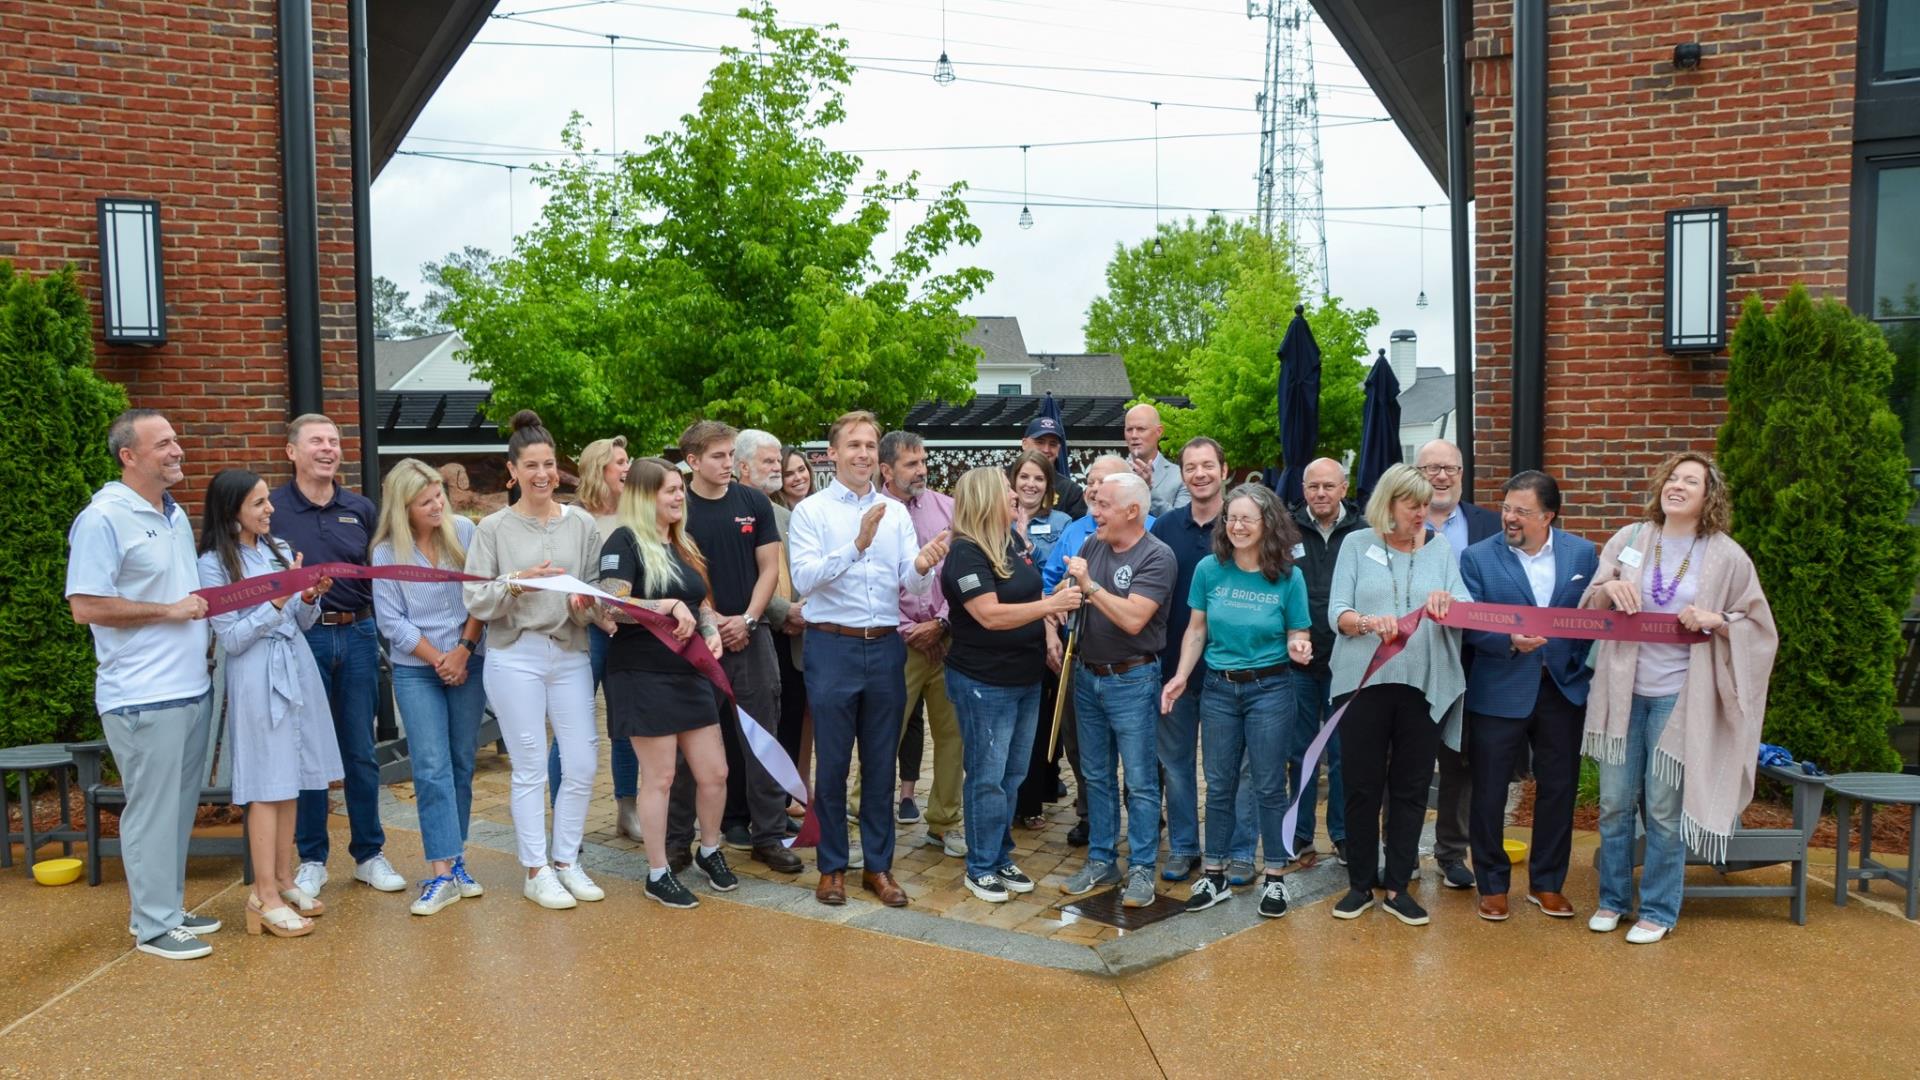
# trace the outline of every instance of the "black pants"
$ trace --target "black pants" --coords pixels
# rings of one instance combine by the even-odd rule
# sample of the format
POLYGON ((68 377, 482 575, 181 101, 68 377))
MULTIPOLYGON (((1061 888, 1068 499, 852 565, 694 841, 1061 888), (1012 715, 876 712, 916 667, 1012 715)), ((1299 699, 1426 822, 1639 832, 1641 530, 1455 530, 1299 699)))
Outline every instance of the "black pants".
POLYGON ((781 679, 781 699, 779 727, 777 737, 781 745, 796 765, 804 780, 809 774, 808 764, 800 759, 802 737, 807 708, 806 690, 802 671, 792 661, 792 640, 788 635, 775 631, 773 639, 781 679))
POLYGON ((898 775, 902 783, 912 782, 917 783, 921 775, 921 767, 925 749, 926 709, 924 698, 915 699, 913 713, 904 723, 898 757, 898 775))
MULTIPOLYGON (((1042 814, 1045 805, 1056 800, 1060 779, 1059 764, 1063 759, 1071 763, 1077 759, 1077 740, 1073 722, 1073 707, 1070 693, 1062 714, 1061 745, 1057 756, 1049 756, 1049 744, 1059 685, 1059 676, 1049 671, 1042 684, 1039 716, 1028 773, 1017 794, 1015 821, 1042 814)), ((1076 787, 1076 807, 1084 820, 1084 788, 1076 787)))
POLYGON ((1505 894, 1510 888, 1511 866, 1503 847, 1507 782, 1531 748, 1536 791, 1528 870, 1530 892, 1562 892, 1568 868, 1585 709, 1569 702, 1543 668, 1540 690, 1532 714, 1521 719, 1474 714, 1470 719, 1469 732, 1472 773, 1471 839, 1473 866, 1481 895, 1505 894))
POLYGON ((1381 878, 1388 891, 1403 891, 1414 870, 1441 735, 1421 690, 1400 683, 1366 687, 1353 696, 1340 727, 1350 887, 1370 891, 1378 870, 1379 823, 1384 802, 1386 823, 1386 864, 1381 878))

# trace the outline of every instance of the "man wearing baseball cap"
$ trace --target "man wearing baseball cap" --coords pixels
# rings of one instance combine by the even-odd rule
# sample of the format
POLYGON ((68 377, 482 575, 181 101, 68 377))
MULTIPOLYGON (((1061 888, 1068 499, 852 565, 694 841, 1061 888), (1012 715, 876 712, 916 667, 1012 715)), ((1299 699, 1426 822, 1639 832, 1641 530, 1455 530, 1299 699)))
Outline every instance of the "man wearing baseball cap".
POLYGON ((1056 464, 1056 507, 1073 519, 1085 517, 1087 510, 1083 489, 1070 475, 1070 468, 1062 467, 1062 456, 1066 450, 1064 426, 1051 416, 1037 416, 1028 423, 1021 441, 1022 449, 1040 452, 1056 464))

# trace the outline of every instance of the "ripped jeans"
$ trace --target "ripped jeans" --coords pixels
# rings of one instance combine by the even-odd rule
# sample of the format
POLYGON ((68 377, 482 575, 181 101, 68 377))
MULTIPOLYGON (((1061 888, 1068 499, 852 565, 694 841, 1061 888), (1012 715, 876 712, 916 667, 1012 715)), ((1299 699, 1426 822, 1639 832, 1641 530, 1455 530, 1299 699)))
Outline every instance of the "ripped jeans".
POLYGON ((963 748, 963 825, 967 846, 966 873, 975 878, 994 873, 1013 862, 1012 822, 1017 793, 1028 771, 1038 720, 1041 683, 1006 686, 979 681, 947 665, 944 676, 948 697, 955 709, 963 748))

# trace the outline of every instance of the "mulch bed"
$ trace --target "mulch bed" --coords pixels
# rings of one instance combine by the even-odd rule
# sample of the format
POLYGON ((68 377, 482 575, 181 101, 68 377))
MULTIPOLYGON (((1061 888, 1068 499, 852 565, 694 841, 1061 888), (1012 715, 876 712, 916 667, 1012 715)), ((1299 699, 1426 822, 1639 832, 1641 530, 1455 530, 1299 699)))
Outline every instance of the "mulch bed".
MULTIPOLYGON (((49 831, 60 826, 58 790, 48 789, 35 794, 33 801, 34 827, 37 832, 49 831)), ((214 826, 240 824, 245 816, 242 808, 227 806, 204 806, 199 809, 195 826, 214 826)), ((70 819, 81 828, 84 821, 84 792, 69 791, 70 819)), ((118 834, 118 814, 104 810, 101 817, 101 834, 103 838, 116 838, 118 834)), ((17 803, 9 801, 7 827, 12 832, 20 832, 21 822, 17 803)))
MULTIPOLYGON (((1873 849, 1880 852, 1905 853, 1909 842, 1909 815, 1900 808, 1883 808, 1874 816, 1873 849)), ((1742 815, 1742 825, 1753 828, 1792 828, 1793 820, 1790 805, 1755 798, 1742 815)), ((1810 841, 1810 846, 1832 849, 1837 846, 1837 824, 1833 813, 1825 813, 1821 818, 1810 841)), ((1535 791, 1534 781, 1528 780, 1516 813, 1515 825, 1531 826, 1535 791)), ((1577 829, 1597 830, 1598 809, 1596 805, 1580 805, 1575 807, 1574 824, 1577 829)), ((1857 815, 1853 830, 1855 847, 1859 844, 1857 815)))

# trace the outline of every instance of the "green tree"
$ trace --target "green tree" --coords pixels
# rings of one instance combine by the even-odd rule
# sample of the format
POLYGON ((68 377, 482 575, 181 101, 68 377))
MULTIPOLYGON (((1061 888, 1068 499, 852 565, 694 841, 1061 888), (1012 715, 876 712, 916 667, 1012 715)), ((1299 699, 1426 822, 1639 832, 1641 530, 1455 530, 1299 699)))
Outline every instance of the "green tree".
POLYGON ((618 431, 658 446, 697 416, 714 415, 791 437, 816 436, 832 417, 854 406, 872 409, 891 426, 924 397, 966 401, 978 352, 962 342, 972 321, 958 312, 991 278, 974 266, 932 273, 933 262, 980 238, 954 185, 928 199, 924 219, 903 231, 898 252, 882 264, 873 245, 889 229, 889 205, 921 198, 916 172, 890 182, 884 173, 854 194, 861 159, 827 149, 821 134, 844 119, 843 95, 851 75, 845 40, 804 27, 783 27, 765 4, 742 12, 755 34, 752 49, 724 49, 696 111, 608 169, 587 155, 578 116, 562 133, 575 158, 538 169, 536 179, 548 196, 539 221, 489 272, 450 266, 441 277, 452 296, 444 315, 467 339, 476 373, 494 386, 492 414, 501 420, 518 408, 536 407, 561 441, 573 446, 618 431))
POLYGON ((450 328, 445 317, 447 308, 453 301, 455 293, 451 284, 452 277, 463 274, 485 280, 489 278, 497 261, 488 249, 466 244, 461 250, 451 253, 439 261, 430 261, 420 265, 421 276, 429 288, 418 309, 420 319, 432 328, 429 332, 441 332, 450 328))
POLYGON ((409 302, 409 293, 384 276, 375 276, 372 289, 375 337, 395 339, 408 339, 435 332, 409 302))
POLYGON ((8 419, 0 429, 0 489, 12 493, 0 506, 0 644, 0 747, 97 737, 99 730, 93 695, 94 658, 88 631, 73 622, 64 597, 68 529, 95 489, 119 473, 105 446, 111 419, 127 406, 125 392, 93 371, 92 316, 71 268, 35 281, 0 260, 0 409, 8 419))
POLYGON ((1879 328, 1832 299, 1816 303, 1796 284, 1770 314, 1757 296, 1748 299, 1732 340, 1727 386, 1728 416, 1719 432, 1718 455, 1733 497, 1733 536, 1752 557, 1781 633, 1780 650, 1773 668, 1764 737, 1833 771, 1896 769, 1888 732, 1895 719, 1893 670, 1902 646, 1900 620, 1910 604, 1920 563, 1920 532, 1906 522, 1912 500, 1900 423, 1887 404, 1895 361, 1879 328))
POLYGON ((1272 242, 1253 225, 1212 215, 1200 223, 1191 218, 1159 224, 1154 235, 1133 245, 1118 244, 1106 271, 1107 293, 1090 303, 1084 328, 1087 351, 1121 354, 1135 394, 1147 397, 1185 394, 1185 361, 1192 352, 1208 342, 1248 252, 1268 253, 1272 242), (1157 241, 1162 253, 1152 254, 1157 241))
MULTIPOLYGON (((1277 350, 1300 299, 1300 289, 1279 244, 1255 232, 1238 238, 1232 254, 1234 275, 1207 338, 1178 364, 1179 383, 1194 404, 1190 409, 1162 408, 1168 432, 1164 448, 1172 455, 1192 435, 1207 434, 1221 442, 1231 465, 1265 467, 1281 460, 1277 413, 1279 366, 1277 350)), ((1337 457, 1358 447, 1361 431, 1367 331, 1379 323, 1373 308, 1351 310, 1332 297, 1304 313, 1322 352, 1318 453, 1337 457)))

